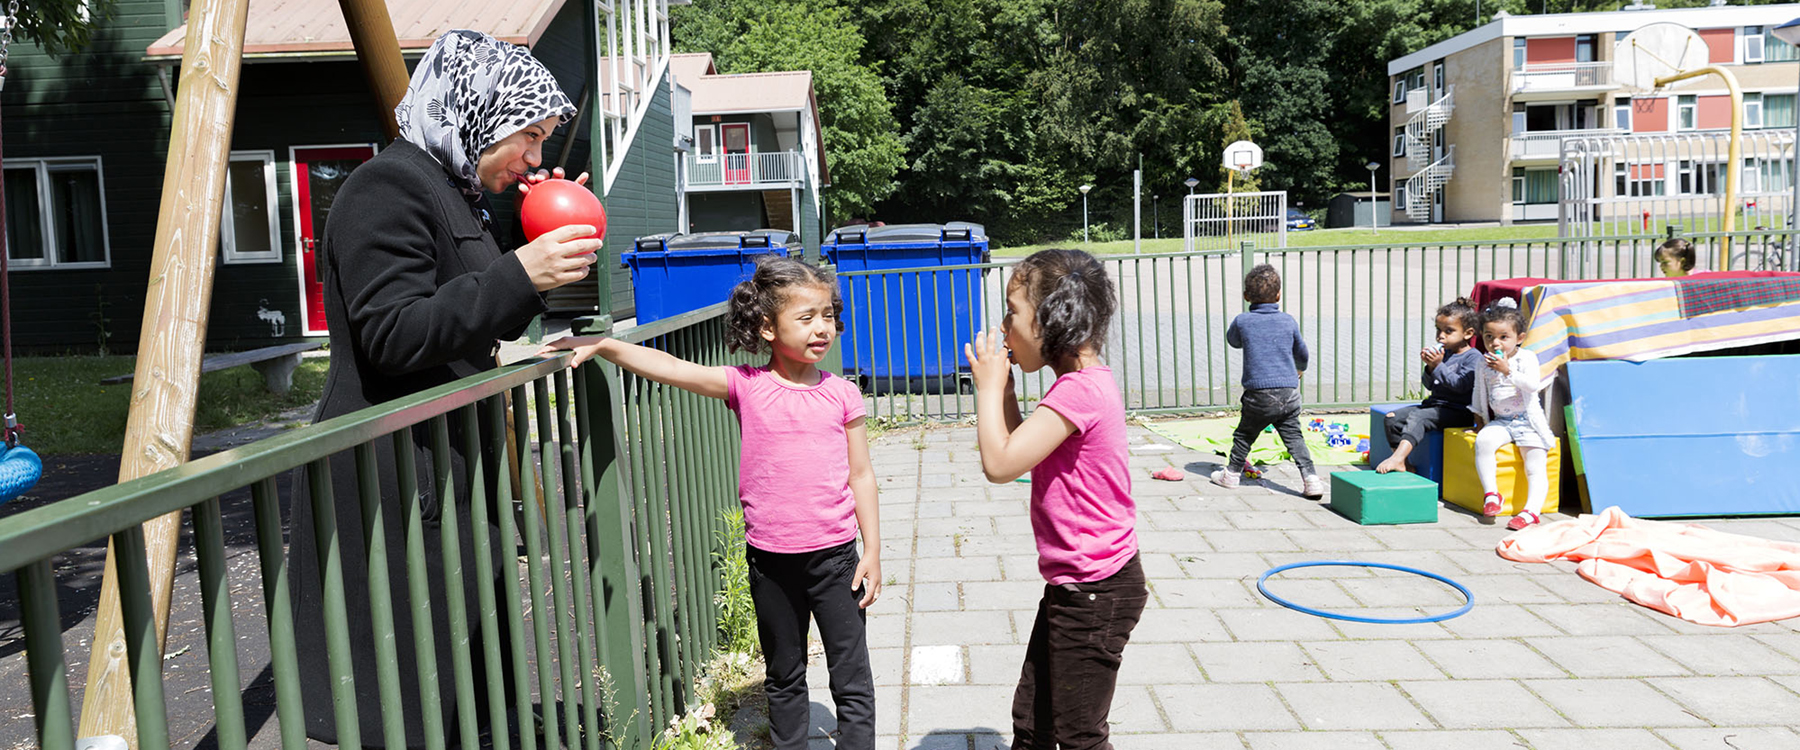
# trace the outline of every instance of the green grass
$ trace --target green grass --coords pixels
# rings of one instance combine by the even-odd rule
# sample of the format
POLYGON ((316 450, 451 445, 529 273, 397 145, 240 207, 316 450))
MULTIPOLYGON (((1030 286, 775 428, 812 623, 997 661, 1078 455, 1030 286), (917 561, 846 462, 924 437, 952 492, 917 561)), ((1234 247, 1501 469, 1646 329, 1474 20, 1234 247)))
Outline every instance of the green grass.
MULTIPOLYGON (((99 385, 100 379, 133 371, 134 358, 129 356, 18 357, 14 362, 16 413, 25 430, 24 443, 40 454, 89 453, 121 453, 132 384, 99 385)), ((321 396, 328 360, 321 358, 304 360, 293 376, 293 389, 284 397, 266 392, 261 375, 248 365, 204 374, 201 379, 194 430, 196 434, 262 420, 286 410, 315 402, 321 396)))
MULTIPOLYGON (((1498 240, 1536 240, 1557 237, 1557 227, 1553 224, 1531 224, 1527 225, 1417 229, 1385 228, 1378 231, 1365 228, 1325 229, 1288 233, 1288 247, 1300 247, 1405 244, 1437 244, 1467 242, 1490 242, 1498 240)), ((1098 255, 1133 254, 1134 243, 1128 239, 1123 241, 1100 243, 1065 242, 998 248, 993 248, 992 255, 1002 257, 1023 257, 1040 250, 1058 247, 1083 249, 1098 255)), ((1142 253, 1174 253, 1186 250, 1181 237, 1159 239, 1143 239, 1142 253)), ((1259 241, 1259 245, 1272 245, 1276 242, 1274 234, 1244 236, 1240 239, 1259 241)))

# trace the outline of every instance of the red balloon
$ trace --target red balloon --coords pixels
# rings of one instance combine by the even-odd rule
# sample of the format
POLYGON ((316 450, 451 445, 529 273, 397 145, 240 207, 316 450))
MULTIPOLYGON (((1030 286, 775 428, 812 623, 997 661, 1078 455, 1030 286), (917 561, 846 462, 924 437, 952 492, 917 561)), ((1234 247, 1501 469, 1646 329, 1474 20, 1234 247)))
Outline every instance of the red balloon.
POLYGON ((520 204, 520 216, 527 241, 533 241, 547 232, 568 225, 593 225, 597 231, 588 237, 599 237, 605 234, 606 216, 601 201, 586 187, 565 179, 548 179, 532 185, 520 204))

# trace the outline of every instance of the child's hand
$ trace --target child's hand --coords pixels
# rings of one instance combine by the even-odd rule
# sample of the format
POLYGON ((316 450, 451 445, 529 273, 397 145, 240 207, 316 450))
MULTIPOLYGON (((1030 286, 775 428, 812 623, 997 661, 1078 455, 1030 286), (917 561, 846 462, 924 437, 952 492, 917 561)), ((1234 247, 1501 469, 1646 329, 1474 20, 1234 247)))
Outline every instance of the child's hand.
POLYGON ((866 609, 878 599, 881 589, 881 567, 878 554, 871 553, 864 556, 858 564, 852 575, 851 584, 853 590, 861 588, 863 592, 862 596, 858 603, 859 607, 866 609))
POLYGON ((1000 333, 996 331, 984 331, 977 334, 973 342, 965 344, 965 352, 970 364, 975 388, 979 391, 987 388, 1004 386, 1011 374, 1011 365, 1006 351, 1000 342, 1000 333))
POLYGON ((1422 363, 1429 368, 1435 367, 1443 362, 1444 358, 1444 350, 1437 347, 1428 347, 1421 350, 1419 356, 1422 363))
POLYGON ((1490 353, 1487 358, 1487 365, 1492 369, 1504 375, 1511 375, 1510 366, 1508 362, 1508 358, 1494 353, 1490 353))
POLYGON ((608 337, 601 335, 566 337, 545 344, 536 354, 540 357, 548 357, 553 356, 560 351, 574 351, 575 355, 571 362, 570 367, 576 367, 597 355, 608 337))

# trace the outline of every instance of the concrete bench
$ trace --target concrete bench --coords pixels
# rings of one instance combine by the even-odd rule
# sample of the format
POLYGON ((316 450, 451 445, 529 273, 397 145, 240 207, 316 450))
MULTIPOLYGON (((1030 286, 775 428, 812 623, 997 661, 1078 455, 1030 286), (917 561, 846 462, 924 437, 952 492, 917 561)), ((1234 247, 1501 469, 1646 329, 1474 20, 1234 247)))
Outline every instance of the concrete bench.
MULTIPOLYGON (((301 342, 271 346, 252 350, 206 355, 202 361, 201 372, 205 373, 249 364, 264 377, 266 388, 273 393, 284 396, 291 388, 292 373, 301 361, 303 352, 321 348, 323 344, 316 342, 301 342)), ((134 372, 103 379, 99 383, 108 385, 132 381, 134 372)))

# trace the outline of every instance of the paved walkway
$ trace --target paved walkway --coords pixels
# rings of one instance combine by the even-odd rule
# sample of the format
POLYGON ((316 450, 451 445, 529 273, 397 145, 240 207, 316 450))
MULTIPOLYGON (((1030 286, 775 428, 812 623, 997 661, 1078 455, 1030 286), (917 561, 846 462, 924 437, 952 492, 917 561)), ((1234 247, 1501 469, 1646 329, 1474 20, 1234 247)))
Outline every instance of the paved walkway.
MULTIPOLYGON (((1633 605, 1578 577, 1570 564, 1514 564, 1492 551, 1505 529, 1446 508, 1436 524, 1361 527, 1296 494, 1297 475, 1285 465, 1264 481, 1225 491, 1204 480, 1221 457, 1179 449, 1135 425, 1131 429, 1141 544, 1154 598, 1128 648, 1112 714, 1114 743, 1120 750, 1521 748, 1793 750, 1800 742, 1800 620, 1723 630, 1692 625, 1633 605), (1322 619, 1279 607, 1259 596, 1254 583, 1265 569, 1290 561, 1344 558, 1405 564, 1449 575, 1476 593, 1476 608, 1465 616, 1436 624, 1376 625, 1322 619), (1184 482, 1150 481, 1149 471, 1171 464, 1190 472, 1184 482)), ((890 433, 874 441, 873 456, 882 492, 885 595, 868 618, 881 750, 984 750, 1007 747, 1010 702, 1041 587, 1026 509, 1028 484, 989 486, 979 473, 971 426, 890 433)), ((1424 579, 1351 567, 1286 573, 1278 591, 1312 605, 1378 616, 1415 616, 1458 606, 1456 592, 1424 579)), ((1740 533, 1800 542, 1800 518, 1708 521, 1709 525, 1740 533)), ((808 677, 814 687, 815 749, 832 747, 823 734, 832 724, 822 663, 808 677)))

